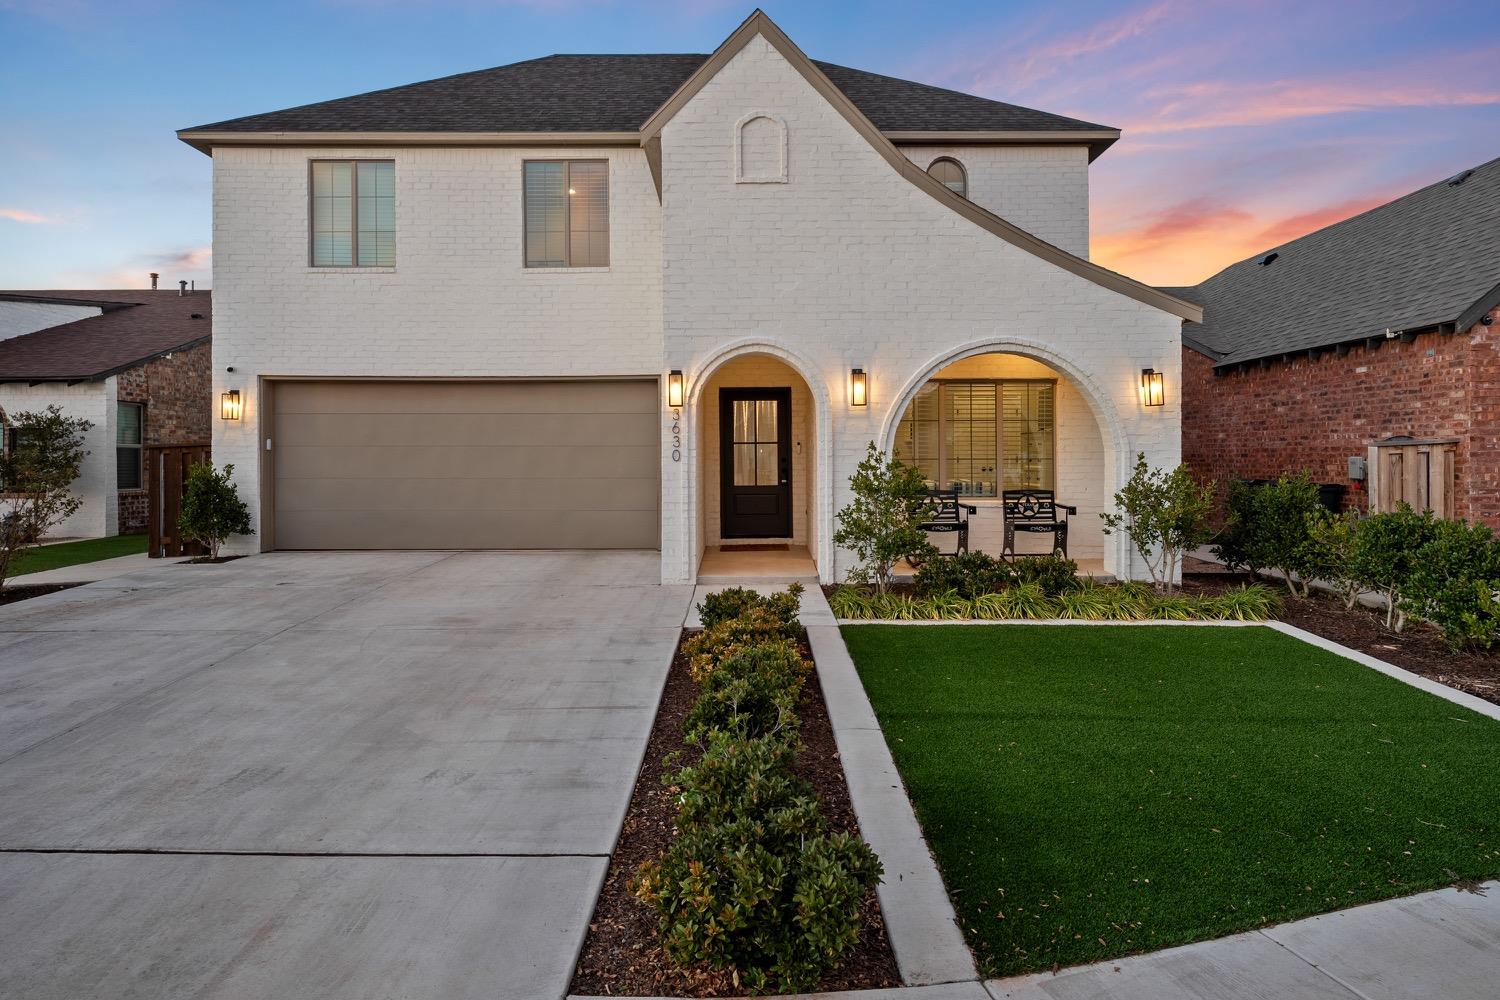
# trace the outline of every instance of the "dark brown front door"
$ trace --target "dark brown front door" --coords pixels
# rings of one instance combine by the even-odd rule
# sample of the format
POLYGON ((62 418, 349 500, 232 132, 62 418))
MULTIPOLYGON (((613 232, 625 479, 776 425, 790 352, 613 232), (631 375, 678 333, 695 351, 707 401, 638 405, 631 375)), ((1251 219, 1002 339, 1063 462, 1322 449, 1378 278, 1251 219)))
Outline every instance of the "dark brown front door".
POLYGON ((721 536, 725 538, 790 537, 792 533, 791 488, 790 388, 725 388, 720 390, 721 456, 721 536))

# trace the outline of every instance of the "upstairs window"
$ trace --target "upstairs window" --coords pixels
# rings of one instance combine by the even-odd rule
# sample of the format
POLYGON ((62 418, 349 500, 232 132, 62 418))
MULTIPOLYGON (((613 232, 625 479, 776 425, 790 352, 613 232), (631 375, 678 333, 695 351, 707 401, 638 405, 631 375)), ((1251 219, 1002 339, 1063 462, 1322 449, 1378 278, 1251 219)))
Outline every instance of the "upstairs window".
POLYGON ((966 171, 960 162, 950 157, 940 157, 932 162, 927 171, 932 177, 957 194, 961 197, 967 198, 967 182, 966 171))
POLYGON ((119 402, 117 406, 117 490, 133 490, 142 488, 142 451, 143 405, 139 403, 119 402))
POLYGON ((313 267, 395 267, 394 161, 370 160, 320 160, 312 162, 311 235, 311 262, 313 267))
POLYGON ((559 161, 527 161, 524 165, 524 242, 525 266, 529 268, 602 267, 609 265, 608 163, 603 160, 563 160, 559 161))

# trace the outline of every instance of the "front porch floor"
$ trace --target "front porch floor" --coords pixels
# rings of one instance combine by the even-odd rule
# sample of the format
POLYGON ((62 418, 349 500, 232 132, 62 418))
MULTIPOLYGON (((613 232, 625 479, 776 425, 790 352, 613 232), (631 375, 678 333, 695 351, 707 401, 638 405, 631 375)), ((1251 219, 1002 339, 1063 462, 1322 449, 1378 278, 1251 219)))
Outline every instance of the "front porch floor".
POLYGON ((790 545, 784 548, 744 549, 724 551, 718 546, 707 546, 704 551, 697 579, 700 584, 735 584, 747 582, 786 582, 818 578, 817 567, 806 546, 790 545))

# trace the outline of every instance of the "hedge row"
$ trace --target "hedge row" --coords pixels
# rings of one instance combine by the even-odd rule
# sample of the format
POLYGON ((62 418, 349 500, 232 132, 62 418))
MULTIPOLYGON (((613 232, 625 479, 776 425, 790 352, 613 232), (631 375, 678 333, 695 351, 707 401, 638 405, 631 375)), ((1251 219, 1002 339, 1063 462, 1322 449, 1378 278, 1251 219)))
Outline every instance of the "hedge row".
POLYGON ((1040 584, 1028 583, 967 598, 955 589, 928 596, 888 593, 883 595, 850 584, 839 588, 829 600, 834 614, 841 619, 918 620, 974 620, 1065 619, 1102 621, 1205 620, 1263 621, 1275 616, 1280 602, 1271 590, 1259 584, 1233 589, 1214 596, 1162 595, 1149 585, 1140 583, 1106 585, 1083 579, 1076 586, 1050 597, 1040 584))
POLYGON ((805 632, 797 619, 802 588, 796 585, 769 598, 738 588, 710 595, 698 609, 705 628, 683 645, 701 694, 687 717, 686 740, 702 754, 684 766, 674 753, 663 781, 678 792, 677 838, 661 857, 641 866, 631 884, 634 895, 657 911, 659 940, 670 958, 684 967, 700 963, 732 972, 737 984, 757 992, 813 990, 858 938, 860 901, 880 880, 881 864, 866 844, 851 835, 829 833, 815 793, 792 769, 800 746, 797 702, 812 666, 798 651, 805 632))

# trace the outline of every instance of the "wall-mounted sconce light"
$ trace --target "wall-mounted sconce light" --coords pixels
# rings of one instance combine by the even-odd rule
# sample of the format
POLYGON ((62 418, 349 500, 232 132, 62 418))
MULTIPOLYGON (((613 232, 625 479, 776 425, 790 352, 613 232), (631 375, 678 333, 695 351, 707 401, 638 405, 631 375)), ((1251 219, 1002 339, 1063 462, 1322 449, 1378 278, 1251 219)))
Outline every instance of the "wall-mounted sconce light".
POLYGON ((867 375, 862 368, 852 368, 850 378, 850 400, 852 406, 861 407, 868 405, 867 380, 867 375))
POLYGON ((221 419, 226 420, 241 420, 242 410, 241 393, 236 389, 224 392, 221 396, 221 419))
POLYGON ((684 391, 685 385, 682 371, 673 369, 669 374, 667 381, 667 394, 669 407, 680 408, 684 405, 684 391))
POLYGON ((1145 406, 1160 406, 1164 404, 1164 374, 1151 368, 1142 369, 1140 383, 1142 400, 1145 406))

